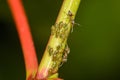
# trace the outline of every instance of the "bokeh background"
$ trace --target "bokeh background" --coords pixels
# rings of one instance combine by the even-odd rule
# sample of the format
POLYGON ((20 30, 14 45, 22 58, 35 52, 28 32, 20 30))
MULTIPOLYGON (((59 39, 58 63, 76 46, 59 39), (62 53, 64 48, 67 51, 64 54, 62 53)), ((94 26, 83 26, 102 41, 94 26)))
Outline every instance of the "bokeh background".
MULTIPOLYGON (((71 51, 68 58, 68 62, 64 64, 65 65, 61 67, 59 71, 60 75, 60 77, 65 79, 66 80, 120 80, 120 0, 82 0, 77 14, 76 17, 75 21, 81 25, 79 26, 75 25, 73 33, 70 34, 68 41, 69 46, 71 49, 71 51)), ((0 80, 25 80, 25 69, 21 46, 15 26, 14 20, 13 19, 8 5, 6 1, 7 0, 0 0, 0 80)), ((23 0, 23 4, 28 18, 36 50, 38 57, 39 63, 40 61, 42 56, 46 45, 50 35, 50 31, 51 25, 53 25, 55 21, 57 16, 63 0, 23 0)))

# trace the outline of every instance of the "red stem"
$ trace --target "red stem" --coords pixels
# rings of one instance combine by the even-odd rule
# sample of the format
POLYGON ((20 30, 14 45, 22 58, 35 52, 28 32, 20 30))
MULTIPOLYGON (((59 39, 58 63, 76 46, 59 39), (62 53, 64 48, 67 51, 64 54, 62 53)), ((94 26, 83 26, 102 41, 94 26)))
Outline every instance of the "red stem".
POLYGON ((21 0, 8 0, 8 3, 12 13, 13 17, 15 21, 17 30, 20 40, 23 52, 25 63, 27 74, 27 76, 29 76, 33 73, 37 71, 38 67, 38 63, 35 50, 34 47, 33 40, 32 42, 32 37, 30 31, 29 25, 25 14, 23 6, 21 0))

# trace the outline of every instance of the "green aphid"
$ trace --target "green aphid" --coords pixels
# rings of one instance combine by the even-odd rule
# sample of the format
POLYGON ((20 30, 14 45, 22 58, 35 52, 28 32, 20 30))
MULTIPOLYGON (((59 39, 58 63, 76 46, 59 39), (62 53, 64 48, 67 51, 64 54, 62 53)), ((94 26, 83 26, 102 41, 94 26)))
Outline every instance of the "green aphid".
POLYGON ((55 68, 57 66, 57 62, 55 61, 53 61, 52 66, 52 68, 55 68))
POLYGON ((55 35, 56 34, 56 30, 55 26, 52 26, 51 29, 51 35, 55 35))
POLYGON ((60 31, 57 27, 56 29, 56 35, 55 33, 56 38, 58 38, 60 34, 60 31))
POLYGON ((59 50, 55 50, 53 55, 52 58, 53 56, 52 61, 57 61, 60 57, 61 54, 59 50))
POLYGON ((58 67, 58 63, 55 61, 53 61, 52 65, 51 63, 51 68, 49 70, 49 74, 53 74, 57 73, 58 67))
POLYGON ((58 50, 60 50, 61 46, 62 45, 59 45, 55 48, 58 50))
POLYGON ((54 53, 53 48, 52 49, 49 45, 48 47, 48 51, 50 56, 54 54, 52 53, 54 53))
POLYGON ((60 23, 59 21, 59 28, 62 29, 62 28, 64 25, 65 24, 61 21, 60 23))
POLYGON ((61 33, 60 36, 61 39, 65 39, 66 38, 66 34, 65 31, 61 33))
POLYGON ((59 24, 60 29, 64 31, 65 31, 65 29, 67 26, 67 24, 62 22, 62 20, 59 24))

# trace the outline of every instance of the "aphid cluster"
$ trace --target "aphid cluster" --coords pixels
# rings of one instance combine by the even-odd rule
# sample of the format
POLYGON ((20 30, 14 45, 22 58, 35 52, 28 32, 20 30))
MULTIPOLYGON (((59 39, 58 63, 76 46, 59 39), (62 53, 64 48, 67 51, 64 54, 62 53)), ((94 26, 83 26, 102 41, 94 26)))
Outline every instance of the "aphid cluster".
POLYGON ((58 67, 57 68, 57 63, 58 62, 54 61, 51 66, 51 68, 50 68, 48 73, 50 74, 54 74, 57 73, 58 67))
POLYGON ((65 48, 63 52, 62 59, 61 63, 59 67, 60 67, 64 64, 63 63, 67 62, 68 54, 70 53, 70 49, 67 44, 66 44, 65 48))
POLYGON ((57 72, 58 68, 62 66, 63 64, 63 63, 67 62, 67 58, 69 53, 70 53, 70 49, 66 43, 65 49, 63 50, 61 49, 62 45, 58 45, 54 51, 53 48, 52 49, 49 45, 48 48, 49 55, 52 57, 52 61, 51 68, 49 70, 49 74, 53 74, 57 72))
POLYGON ((51 35, 55 36, 57 38, 65 39, 67 37, 66 33, 68 29, 67 24, 61 21, 62 22, 57 23, 51 27, 51 35))
POLYGON ((48 46, 48 49, 47 49, 49 53, 50 56, 54 54, 53 49, 52 47, 48 46))
MULTIPOLYGON (((67 35, 68 30, 68 26, 69 22, 68 24, 63 22, 62 20, 61 22, 57 23, 51 27, 51 36, 55 37, 56 38, 60 38, 62 40, 61 43, 62 41, 61 45, 57 45, 56 48, 54 48, 50 46, 47 47, 48 52, 50 57, 52 57, 52 61, 51 66, 49 70, 49 74, 53 74, 57 72, 58 68, 62 66, 63 64, 63 63, 67 62, 67 58, 69 53, 70 53, 70 49, 66 43, 65 49, 63 49, 62 42, 63 44, 66 38, 67 40, 68 33, 67 35)), ((69 18, 70 24, 72 25, 71 30, 72 31, 73 31, 73 27, 75 23, 75 21, 74 21, 72 12, 69 10, 67 14, 67 15, 69 18)))
POLYGON ((54 51, 53 48, 49 46, 48 45, 48 50, 49 54, 52 58, 52 62, 51 67, 49 70, 49 73, 53 73, 52 74, 57 72, 59 64, 61 63, 62 59, 62 52, 61 47, 63 46, 59 45, 58 45, 54 51))

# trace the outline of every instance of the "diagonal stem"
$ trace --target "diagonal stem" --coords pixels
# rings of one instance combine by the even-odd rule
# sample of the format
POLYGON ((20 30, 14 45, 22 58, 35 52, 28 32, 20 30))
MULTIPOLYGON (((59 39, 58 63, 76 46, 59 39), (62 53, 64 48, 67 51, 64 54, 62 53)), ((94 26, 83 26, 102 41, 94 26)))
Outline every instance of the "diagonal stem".
MULTIPOLYGON (((50 78, 54 76, 54 78, 57 78, 57 72, 61 64, 65 61, 66 61, 67 55, 69 53, 69 49, 70 48, 66 47, 67 43, 67 39, 69 35, 69 34, 73 28, 74 24, 75 24, 74 19, 80 3, 82 1, 80 0, 64 0, 60 11, 57 19, 55 24, 53 26, 52 24, 51 30, 51 34, 47 45, 42 59, 39 66, 38 71, 36 78, 39 79, 50 78), (66 50, 68 51, 65 51, 66 50)), ((51 80, 53 80, 52 78, 51 80)))

